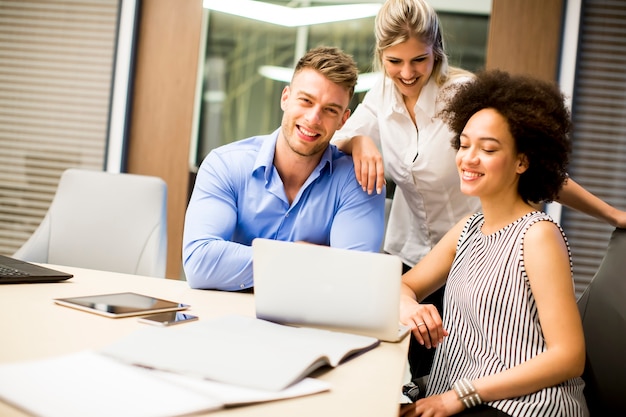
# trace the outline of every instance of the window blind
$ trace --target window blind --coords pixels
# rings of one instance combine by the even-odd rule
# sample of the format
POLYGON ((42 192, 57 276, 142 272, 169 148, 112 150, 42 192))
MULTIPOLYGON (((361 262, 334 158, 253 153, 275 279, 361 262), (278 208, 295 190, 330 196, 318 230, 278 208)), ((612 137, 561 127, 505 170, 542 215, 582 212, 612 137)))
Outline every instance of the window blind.
MULTIPOLYGON (((569 171, 572 178, 588 190, 615 207, 626 211, 626 71, 626 3, 621 0, 587 0, 582 3, 577 64, 572 101, 573 133, 573 152, 569 171)), ((561 222, 571 245, 577 296, 582 293, 594 275, 605 253, 609 237, 613 227, 604 222, 564 207, 561 222)))
POLYGON ((54 195, 61 173, 70 166, 91 169, 102 169, 104 165, 114 53, 117 29, 118 0, 0 0, 0 253, 11 254, 23 244, 41 222, 54 195))

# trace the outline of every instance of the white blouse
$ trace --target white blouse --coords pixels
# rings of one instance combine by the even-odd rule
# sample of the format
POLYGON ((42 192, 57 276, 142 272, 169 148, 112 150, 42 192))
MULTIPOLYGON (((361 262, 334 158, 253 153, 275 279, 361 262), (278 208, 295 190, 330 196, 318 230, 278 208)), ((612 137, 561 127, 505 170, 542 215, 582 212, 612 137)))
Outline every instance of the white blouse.
POLYGON ((415 107, 416 128, 403 102, 402 97, 390 79, 382 76, 358 106, 341 130, 335 133, 333 140, 349 138, 358 135, 366 135, 372 138, 379 148, 384 159, 385 175, 397 185, 391 209, 384 246, 384 251, 398 256, 409 266, 416 264, 443 236, 447 231, 463 217, 479 210, 480 204, 478 198, 465 196, 460 190, 460 183, 455 162, 455 151, 451 143, 454 135, 443 121, 436 116, 453 92, 445 89, 470 78, 465 77, 450 81, 440 88, 432 78, 423 88, 415 107))

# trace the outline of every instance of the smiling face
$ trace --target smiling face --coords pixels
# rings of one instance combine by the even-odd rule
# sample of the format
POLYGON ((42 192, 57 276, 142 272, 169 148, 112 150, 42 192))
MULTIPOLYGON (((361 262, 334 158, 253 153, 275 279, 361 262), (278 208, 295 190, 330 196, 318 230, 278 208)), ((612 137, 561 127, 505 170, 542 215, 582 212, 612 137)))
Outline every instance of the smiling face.
POLYGON ((303 157, 320 156, 327 147, 335 131, 342 127, 351 112, 348 108, 350 100, 350 93, 346 88, 334 83, 318 72, 311 69, 304 69, 294 76, 290 86, 284 88, 281 98, 281 107, 284 112, 279 140, 284 140, 291 151, 303 157))
POLYGON ((468 121, 460 136, 460 146, 456 156, 456 162, 461 181, 461 191, 467 195, 476 196, 482 199, 489 198, 502 198, 506 195, 512 193, 518 194, 518 187, 519 177, 527 168, 527 160, 524 155, 517 152, 514 138, 511 134, 506 119, 499 113, 493 109, 483 109, 474 114, 468 121))
POLYGON ((416 101, 423 87, 428 81, 432 73, 435 61, 432 46, 425 44, 413 37, 404 42, 387 48, 382 52, 382 60, 385 72, 392 80, 402 95, 416 101))

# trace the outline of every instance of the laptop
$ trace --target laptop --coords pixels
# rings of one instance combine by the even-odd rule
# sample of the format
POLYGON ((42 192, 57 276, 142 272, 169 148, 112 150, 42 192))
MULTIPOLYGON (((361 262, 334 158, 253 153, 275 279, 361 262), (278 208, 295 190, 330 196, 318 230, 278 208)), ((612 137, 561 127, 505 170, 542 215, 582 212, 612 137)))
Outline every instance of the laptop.
POLYGON ((364 335, 391 342, 400 341, 409 332, 409 328, 399 323, 399 307, 402 267, 401 260, 396 256, 387 254, 366 252, 315 245, 257 238, 252 243, 255 308, 257 318, 285 324, 317 327, 364 335))
POLYGON ((64 281, 74 276, 72 274, 66 273, 13 258, 8 256, 0 255, 0 284, 29 283, 47 283, 64 281))

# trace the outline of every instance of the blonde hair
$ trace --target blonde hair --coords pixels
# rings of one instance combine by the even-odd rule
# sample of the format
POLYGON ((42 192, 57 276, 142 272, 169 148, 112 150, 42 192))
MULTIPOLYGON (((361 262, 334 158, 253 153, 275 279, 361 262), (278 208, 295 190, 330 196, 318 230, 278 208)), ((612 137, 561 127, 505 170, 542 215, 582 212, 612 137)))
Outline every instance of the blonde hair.
POLYGON ((384 69, 382 54, 385 49, 405 42, 411 38, 415 38, 432 47, 435 61, 432 74, 439 86, 443 85, 448 79, 457 75, 465 75, 470 73, 459 68, 449 67, 448 58, 446 54, 441 26, 437 12, 424 0, 387 0, 380 9, 375 20, 375 33, 376 41, 374 61, 374 68, 379 71, 384 69))

